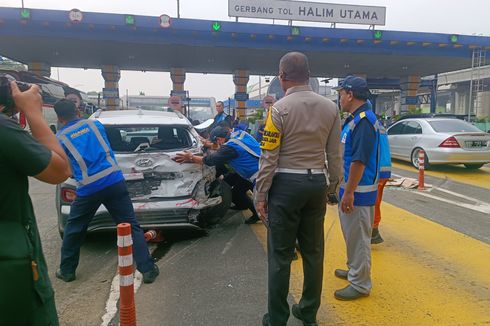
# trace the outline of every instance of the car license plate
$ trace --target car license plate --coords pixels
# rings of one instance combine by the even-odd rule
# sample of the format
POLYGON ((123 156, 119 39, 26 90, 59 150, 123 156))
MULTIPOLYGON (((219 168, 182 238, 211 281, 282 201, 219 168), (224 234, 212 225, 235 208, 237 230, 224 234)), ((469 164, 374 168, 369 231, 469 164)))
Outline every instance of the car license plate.
POLYGON ((137 172, 132 173, 124 174, 124 177, 126 181, 136 180, 140 180, 144 179, 144 177, 143 173, 137 172))
POLYGON ((477 148, 485 147, 487 146, 487 142, 485 141, 465 141, 466 147, 477 148))

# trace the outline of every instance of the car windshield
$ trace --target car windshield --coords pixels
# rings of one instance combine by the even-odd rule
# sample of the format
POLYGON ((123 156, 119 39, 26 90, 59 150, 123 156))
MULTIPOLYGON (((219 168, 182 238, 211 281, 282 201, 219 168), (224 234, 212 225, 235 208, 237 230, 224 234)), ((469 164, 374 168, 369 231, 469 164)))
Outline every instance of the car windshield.
POLYGON ((134 152, 143 151, 147 152, 160 151, 173 151, 191 147, 192 143, 189 133, 185 127, 171 126, 121 126, 105 126, 108 139, 114 152, 134 152))
POLYGON ((460 120, 455 119, 453 120, 438 120, 428 121, 428 122, 434 130, 434 131, 442 133, 455 132, 481 132, 481 130, 467 122, 460 120))
POLYGON ((201 123, 209 119, 213 119, 215 115, 215 113, 212 107, 206 106, 195 106, 191 105, 188 111, 188 118, 192 121, 199 121, 199 123, 201 123))

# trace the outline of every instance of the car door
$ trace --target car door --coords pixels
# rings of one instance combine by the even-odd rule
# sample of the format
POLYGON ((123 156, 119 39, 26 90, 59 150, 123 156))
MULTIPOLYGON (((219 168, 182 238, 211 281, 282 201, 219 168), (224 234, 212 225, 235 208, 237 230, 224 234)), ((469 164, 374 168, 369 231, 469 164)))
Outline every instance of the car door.
POLYGON ((400 143, 400 137, 402 134, 403 129, 406 123, 407 122, 398 122, 389 128, 387 132, 390 146, 390 151, 392 156, 395 157, 400 158, 401 154, 400 143))
POLYGON ((399 136, 400 154, 404 159, 410 160, 412 151, 414 148, 416 143, 418 142, 422 135, 422 128, 419 122, 413 120, 411 121, 406 121, 402 131, 402 134, 399 136))

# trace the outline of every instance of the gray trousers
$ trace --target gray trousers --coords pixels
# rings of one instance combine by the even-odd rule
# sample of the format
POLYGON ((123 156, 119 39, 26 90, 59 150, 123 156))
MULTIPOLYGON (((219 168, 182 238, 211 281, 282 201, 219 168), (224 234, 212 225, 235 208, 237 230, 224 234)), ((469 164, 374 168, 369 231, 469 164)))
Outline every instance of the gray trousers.
POLYGON ((302 314, 308 322, 315 322, 321 298, 323 275, 324 243, 324 218, 326 210, 326 192, 327 186, 325 176, 319 174, 309 175, 278 173, 274 177, 269 194, 268 207, 268 309, 271 326, 285 326, 289 317, 290 309, 287 300, 289 288, 291 262, 293 258, 296 238, 298 241, 303 262, 304 281, 302 295, 299 304, 302 314))
POLYGON ((369 293, 372 287, 371 276, 371 242, 372 228, 374 217, 374 206, 355 206, 353 212, 349 214, 344 213, 339 209, 339 213, 342 231, 346 244, 347 253, 348 279, 351 285, 358 291, 365 294, 369 293))

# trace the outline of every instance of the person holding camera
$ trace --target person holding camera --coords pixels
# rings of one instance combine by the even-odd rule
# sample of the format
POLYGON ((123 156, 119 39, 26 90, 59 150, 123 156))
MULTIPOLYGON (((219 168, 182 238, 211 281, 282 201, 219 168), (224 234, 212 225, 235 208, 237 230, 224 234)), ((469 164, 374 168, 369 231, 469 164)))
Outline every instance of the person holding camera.
POLYGON ((22 84, 23 92, 19 88, 16 82, 9 82, 7 78, 1 77, 0 82, 0 177, 2 184, 0 191, 0 304, 2 311, 0 318, 0 325, 59 325, 54 298, 54 293, 48 275, 47 266, 43 255, 40 237, 30 197, 28 193, 28 176, 32 176, 41 181, 52 184, 60 183, 67 179, 71 173, 68 159, 53 133, 43 118, 42 109, 42 100, 38 86, 22 84), (23 113, 30 126, 32 136, 18 125, 11 117, 18 112, 23 113))
POLYGON ((109 142, 103 125, 98 121, 78 118, 78 111, 74 102, 67 99, 62 99, 55 104, 54 108, 59 121, 63 126, 57 135, 62 147, 69 157, 73 172, 73 177, 78 183, 75 200, 71 205, 70 214, 65 226, 61 255, 60 267, 56 272, 56 277, 66 282, 70 282, 76 279, 75 272, 79 262, 80 248, 84 240, 88 225, 94 216, 97 210, 102 204, 106 207, 116 224, 125 222, 131 224, 133 244, 133 254, 138 270, 143 274, 143 283, 152 283, 159 274, 159 269, 150 256, 143 232, 136 218, 132 202, 128 192, 124 177, 117 163, 109 142))

